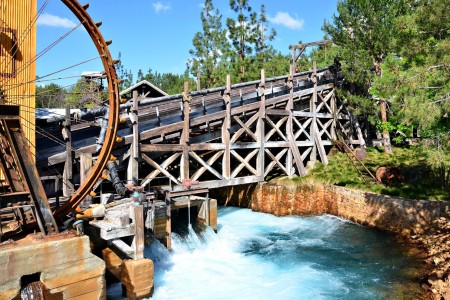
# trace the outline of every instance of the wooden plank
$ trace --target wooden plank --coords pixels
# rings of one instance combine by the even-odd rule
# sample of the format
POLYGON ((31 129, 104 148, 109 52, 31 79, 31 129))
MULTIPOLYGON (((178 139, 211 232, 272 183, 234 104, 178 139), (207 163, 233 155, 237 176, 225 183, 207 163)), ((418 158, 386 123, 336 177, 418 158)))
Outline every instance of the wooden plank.
MULTIPOLYGON (((149 184, 151 180, 155 178, 160 172, 159 169, 156 169, 153 171, 143 179, 140 185, 144 187, 148 184, 149 184)), ((175 153, 164 161, 161 165, 161 168, 165 169, 175 161, 181 154, 179 153, 175 153)))
MULTIPOLYGON (((162 173, 175 183, 177 184, 181 184, 181 182, 179 181, 165 169, 159 165, 149 157, 146 154, 142 153, 141 156, 141 158, 145 161, 151 166, 158 170, 158 171, 162 173)), ((143 181, 146 182, 146 181, 147 180, 143 181)), ((146 185, 145 183, 144 187, 146 185)))
POLYGON ((285 111, 287 110, 275 109, 266 109, 266 114, 269 115, 287 116, 289 115, 289 112, 285 111))
POLYGON ((259 172, 248 163, 250 159, 258 153, 260 149, 255 149, 255 150, 249 153, 245 158, 245 159, 240 156, 236 151, 232 150, 231 149, 231 154, 241 162, 241 164, 235 168, 231 175, 231 178, 235 178, 240 171, 241 171, 244 166, 251 172, 255 175, 259 175, 259 172))
POLYGON ((294 116, 293 118, 293 122, 297 124, 297 126, 301 129, 294 134, 295 141, 302 133, 306 133, 305 134, 308 140, 312 141, 312 139, 309 133, 309 132, 306 131, 306 127, 312 122, 312 119, 307 119, 302 125, 294 116))
POLYGON ((283 164, 279 161, 284 154, 289 150, 285 149, 281 151, 275 156, 267 149, 266 148, 265 152, 271 159, 272 160, 268 166, 265 171, 265 175, 266 177, 276 164, 286 175, 289 175, 291 172, 287 170, 283 164))
MULTIPOLYGON (((184 146, 177 144, 142 144, 141 147, 142 152, 178 152, 184 150, 184 146)), ((205 151, 224 150, 226 146, 222 143, 203 143, 199 144, 191 144, 187 147, 189 151, 205 151)))
MULTIPOLYGON (((84 182, 86 179, 91 169, 93 161, 92 160, 92 154, 88 153, 82 153, 80 156, 80 182, 84 182)), ((86 196, 84 200, 80 203, 81 207, 85 208, 89 207, 90 204, 92 204, 92 197, 90 196, 86 196)))
MULTIPOLYGON (((316 67, 316 63, 314 60, 313 65, 313 71, 311 74, 311 78, 310 78, 314 85, 314 90, 312 95, 310 99, 310 113, 312 113, 312 123, 310 127, 310 135, 315 141, 315 136, 317 128, 316 124, 317 116, 316 117, 317 111, 316 105, 317 99, 317 76, 316 67)), ((317 159, 317 144, 315 143, 312 148, 310 155, 310 160, 312 161, 316 161, 317 159)))
MULTIPOLYGON (((245 132, 245 130, 241 125, 241 129, 240 127, 239 130, 236 131, 231 139, 231 142, 232 144, 236 142, 241 135, 245 132)), ((245 125, 248 127, 250 127, 254 122, 254 121, 258 120, 259 115, 255 113, 246 123, 245 121, 245 125)))
POLYGON ((265 154, 264 150, 265 146, 264 144, 265 140, 265 125, 264 120, 266 117, 266 91, 265 87, 266 83, 265 76, 265 71, 263 68, 261 71, 261 79, 259 89, 260 99, 260 103, 259 116, 257 126, 257 139, 256 139, 260 146, 258 151, 259 151, 256 164, 257 164, 256 168, 261 181, 264 181, 265 158, 265 154))
POLYGON ((133 207, 134 218, 135 228, 136 231, 132 245, 134 251, 134 255, 133 259, 137 260, 139 259, 143 259, 144 257, 144 212, 143 207, 142 205, 138 205, 133 207))
MULTIPOLYGON (((223 151, 221 151, 214 154, 214 155, 207 160, 206 164, 210 166, 212 166, 215 161, 225 152, 223 151)), ((198 180, 198 179, 207 169, 204 165, 203 167, 199 169, 192 175, 192 179, 194 180, 198 180)), ((221 176, 222 178, 224 177, 222 176, 221 176)))
POLYGON ((229 179, 231 178, 231 171, 230 142, 230 138, 231 116, 231 101, 230 97, 231 85, 231 79, 230 75, 227 75, 226 80, 226 89, 224 92, 223 99, 225 103, 226 107, 226 113, 224 121, 222 127, 222 142, 225 146, 222 163, 222 173, 224 178, 229 179))
MULTIPOLYGON (((258 139, 255 134, 251 131, 249 127, 241 121, 239 117, 235 116, 234 115, 234 119, 245 131, 249 135, 255 140, 253 141, 257 141, 258 139)), ((257 116, 259 115, 254 115, 257 116)))
POLYGON ((180 176, 181 180, 189 179, 189 154, 188 145, 189 141, 190 123, 190 104, 191 98, 189 94, 189 84, 186 80, 184 83, 183 98, 183 116, 184 116, 182 133, 180 139, 180 145, 184 146, 181 159, 180 166, 180 176))
POLYGON ((120 239, 116 239, 111 241, 111 243, 119 250, 128 256, 133 258, 134 254, 134 249, 121 240, 120 239))
MULTIPOLYGON (((207 188, 211 189, 218 188, 226 186, 230 186, 239 185, 245 184, 256 183, 260 181, 260 177, 258 176, 245 176, 247 177, 242 177, 223 180, 203 181, 199 182, 199 184, 195 186, 197 187, 195 188, 207 188)), ((182 191, 186 188, 180 185, 175 185, 177 186, 173 186, 173 190, 176 191, 182 191)))
MULTIPOLYGON (((278 124, 274 124, 272 120, 270 118, 266 117, 265 121, 278 133, 281 138, 286 141, 288 140, 285 135, 280 129, 279 127, 281 126, 282 122, 282 120, 288 120, 284 118, 280 120, 280 121, 276 123, 278 124)), ((266 141, 267 139, 267 134, 266 136, 266 141)))
POLYGON ((218 172, 214 169, 199 156, 194 152, 190 150, 189 155, 192 157, 198 162, 207 170, 221 180, 225 178, 218 172))

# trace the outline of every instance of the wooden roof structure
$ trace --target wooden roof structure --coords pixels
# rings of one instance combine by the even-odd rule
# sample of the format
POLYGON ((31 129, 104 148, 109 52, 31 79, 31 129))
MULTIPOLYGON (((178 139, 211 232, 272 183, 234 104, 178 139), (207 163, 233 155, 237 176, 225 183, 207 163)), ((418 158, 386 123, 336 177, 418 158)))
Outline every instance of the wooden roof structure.
POLYGON ((153 84, 146 80, 142 80, 134 85, 120 92, 120 96, 125 98, 127 99, 131 99, 132 97, 133 91, 137 91, 139 96, 143 96, 145 98, 155 98, 164 96, 168 96, 168 94, 153 84))

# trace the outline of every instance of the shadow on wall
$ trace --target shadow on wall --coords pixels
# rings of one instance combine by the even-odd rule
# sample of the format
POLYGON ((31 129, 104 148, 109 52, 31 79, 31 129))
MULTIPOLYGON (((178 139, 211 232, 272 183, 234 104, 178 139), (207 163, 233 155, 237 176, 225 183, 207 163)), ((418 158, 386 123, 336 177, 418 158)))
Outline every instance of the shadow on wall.
POLYGON ((217 199, 219 205, 226 206, 232 206, 244 208, 250 208, 251 204, 252 198, 258 185, 259 184, 253 183, 255 184, 249 184, 237 186, 231 186, 214 189, 210 190, 210 197, 216 199, 217 199))

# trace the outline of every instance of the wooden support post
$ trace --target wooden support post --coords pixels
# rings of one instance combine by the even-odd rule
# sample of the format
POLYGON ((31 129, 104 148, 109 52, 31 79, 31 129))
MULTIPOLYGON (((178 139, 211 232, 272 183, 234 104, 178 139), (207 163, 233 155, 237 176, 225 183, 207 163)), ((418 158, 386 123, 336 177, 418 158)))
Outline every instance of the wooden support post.
POLYGON ((134 217, 135 229, 136 231, 132 245, 134 253, 134 260, 144 259, 144 218, 143 207, 142 205, 138 205, 133 207, 134 211, 134 217))
POLYGON ((223 99, 225 103, 226 109, 226 113, 224 121, 222 125, 222 143, 224 144, 225 148, 223 156, 222 166, 223 170, 223 174, 222 174, 225 179, 231 179, 231 154, 230 139, 231 117, 231 99, 230 95, 231 91, 231 79, 230 75, 227 75, 226 80, 226 88, 223 94, 223 99))
POLYGON ((331 137, 333 141, 337 141, 338 138, 336 134, 337 122, 338 118, 337 114, 338 114, 337 110, 336 95, 336 84, 331 92, 332 93, 333 93, 330 100, 330 105, 332 110, 333 120, 331 127, 331 137))
POLYGON ((313 100, 311 103, 311 109, 313 114, 313 118, 312 122, 311 127, 312 132, 311 132, 314 142, 313 147, 311 153, 311 161, 315 161, 317 158, 317 152, 320 154, 321 161, 324 165, 328 164, 328 160, 325 149, 323 145, 322 139, 317 125, 317 108, 316 104, 317 100, 317 72, 316 63, 314 60, 313 65, 313 79, 314 85, 313 100))
POLYGON ((71 131, 70 126, 71 122, 70 115, 70 106, 67 104, 65 112, 65 119, 63 131, 63 136, 66 142, 66 157, 64 169, 63 174, 63 194, 65 197, 69 197, 73 194, 74 190, 73 183, 72 184, 73 176, 73 155, 71 139, 71 131))
MULTIPOLYGON (((89 173, 92 166, 92 154, 90 153, 81 153, 80 156, 80 183, 84 182, 86 179, 89 173)), ((86 196, 84 200, 80 203, 80 207, 84 209, 89 207, 90 204, 92 204, 92 197, 90 196, 86 196)))
POLYGON ((264 181, 265 167, 265 147, 264 143, 265 139, 265 130, 264 121, 266 112, 265 85, 265 71, 263 68, 261 71, 261 81, 259 86, 260 104, 259 113, 259 117, 257 125, 257 135, 259 146, 260 146, 259 153, 257 160, 257 166, 258 176, 260 177, 260 181, 264 181))
POLYGON ((166 192, 165 196, 165 200, 167 212, 166 213, 167 217, 166 222, 166 234, 165 245, 168 250, 171 250, 171 200, 168 192, 166 192))
POLYGON ((132 183, 134 185, 138 185, 139 175, 138 160, 140 151, 139 150, 139 133, 138 110, 138 92, 133 90, 133 106, 130 112, 130 119, 133 120, 133 133, 131 149, 131 154, 129 160, 129 164, 127 170, 127 179, 128 183, 132 183))
MULTIPOLYGON (((313 115, 312 119, 313 119, 310 126, 310 137, 312 138, 312 142, 314 142, 314 139, 316 133, 317 127, 317 114, 316 110, 317 96, 317 74, 316 63, 314 60, 313 65, 313 72, 311 75, 311 81, 312 81, 314 85, 313 92, 312 96, 310 100, 310 111, 313 115)), ((314 162, 315 161, 317 160, 317 145, 314 143, 310 154, 310 160, 314 162)))
POLYGON ((189 150, 188 146, 189 142, 190 117, 190 102, 191 98, 189 94, 189 83, 184 81, 183 100, 183 107, 184 119, 183 128, 180 140, 180 143, 183 147, 183 152, 180 165, 180 174, 181 180, 189 179, 189 150))
POLYGON ((288 172, 288 176, 293 176, 293 159, 297 167, 298 172, 300 176, 305 176, 306 172, 300 152, 296 143, 295 136, 293 132, 293 81, 294 67, 292 64, 290 72, 290 75, 287 83, 290 97, 286 106, 286 109, 289 113, 287 122, 286 127, 286 133, 289 144, 290 151, 288 151, 286 165, 286 169, 288 172))

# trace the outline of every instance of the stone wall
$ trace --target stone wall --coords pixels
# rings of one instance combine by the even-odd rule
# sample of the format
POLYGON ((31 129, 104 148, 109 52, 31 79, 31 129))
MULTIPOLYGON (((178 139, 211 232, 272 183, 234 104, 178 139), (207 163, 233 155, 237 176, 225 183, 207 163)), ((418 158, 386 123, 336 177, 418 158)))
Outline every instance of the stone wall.
POLYGON ((409 200, 403 198, 380 195, 369 192, 348 189, 343 187, 326 185, 313 182, 304 182, 296 183, 286 179, 279 179, 270 182, 240 187, 233 187, 221 190, 221 195, 216 194, 215 197, 222 200, 224 204, 250 208, 255 211, 270 213, 278 216, 293 215, 299 215, 330 214, 345 218, 363 225, 407 236, 421 234, 433 228, 432 222, 438 218, 450 216, 448 202, 440 201, 409 200))

